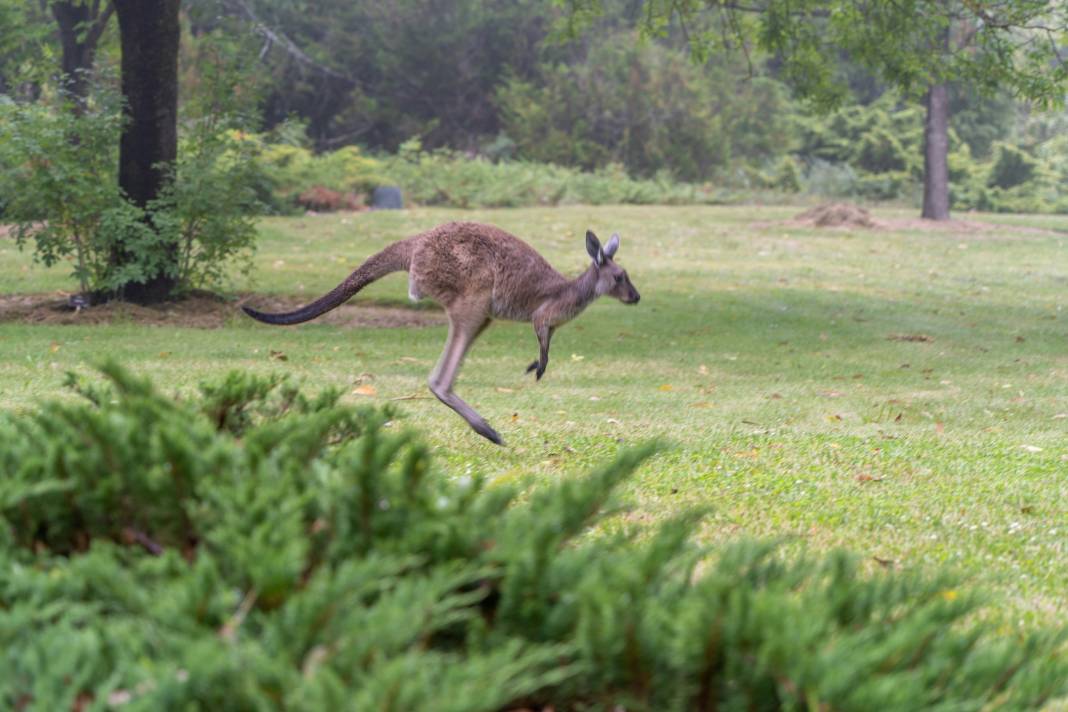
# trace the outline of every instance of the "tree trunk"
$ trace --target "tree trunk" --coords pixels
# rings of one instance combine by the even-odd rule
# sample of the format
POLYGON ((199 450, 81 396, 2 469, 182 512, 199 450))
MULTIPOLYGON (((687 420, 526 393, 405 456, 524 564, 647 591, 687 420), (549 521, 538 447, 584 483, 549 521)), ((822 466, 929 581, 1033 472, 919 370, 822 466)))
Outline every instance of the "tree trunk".
POLYGON ((949 178, 948 163, 949 141, 948 133, 949 123, 949 110, 948 87, 943 83, 930 86, 926 99, 926 109, 924 157, 924 192, 922 214, 923 218, 935 220, 948 220, 950 216, 949 209, 949 178))
MULTIPOLYGON (((132 202, 144 208, 158 196, 168 175, 168 166, 177 158, 177 116, 179 25, 179 0, 114 0, 119 25, 122 54, 121 67, 122 92, 127 105, 128 121, 121 136, 119 162, 119 185, 132 202)), ((165 267, 145 281, 128 283, 119 297, 141 304, 163 301, 170 298, 177 284, 177 248, 171 245, 165 258, 165 267)), ((112 254, 112 267, 117 269, 134 258, 121 247, 112 254)))
POLYGON ((77 2, 73 0, 55 0, 50 7, 58 26, 60 43, 62 48, 61 65, 62 70, 61 85, 73 102, 75 115, 84 113, 88 93, 89 81, 98 42, 112 14, 113 6, 108 1, 101 13, 101 0, 77 2))

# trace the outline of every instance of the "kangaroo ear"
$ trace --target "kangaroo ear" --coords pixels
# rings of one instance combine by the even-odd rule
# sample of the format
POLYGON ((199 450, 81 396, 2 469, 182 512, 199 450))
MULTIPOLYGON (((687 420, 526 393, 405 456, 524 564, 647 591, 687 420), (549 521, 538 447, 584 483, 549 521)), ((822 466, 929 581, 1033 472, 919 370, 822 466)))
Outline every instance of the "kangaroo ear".
POLYGON ((612 258, 618 249, 620 242, 619 234, 613 234, 603 249, 604 255, 608 258, 612 258))
POLYGON ((600 242, 595 234, 591 231, 587 229, 586 236, 586 247, 589 255, 599 266, 604 264, 605 259, 605 254, 602 249, 600 242))

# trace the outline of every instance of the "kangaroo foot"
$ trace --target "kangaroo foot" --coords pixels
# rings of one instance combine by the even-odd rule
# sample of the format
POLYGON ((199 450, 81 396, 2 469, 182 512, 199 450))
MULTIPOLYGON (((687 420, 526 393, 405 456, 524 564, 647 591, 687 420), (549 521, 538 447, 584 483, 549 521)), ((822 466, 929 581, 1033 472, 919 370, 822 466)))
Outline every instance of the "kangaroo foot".
POLYGON ((498 445, 503 445, 503 441, 500 435, 490 426, 484 421, 480 423, 472 423, 471 426, 477 433, 494 443, 498 445))
POLYGON ((530 364, 526 370, 526 374, 536 370, 536 380, 540 380, 544 373, 546 369, 546 365, 543 365, 541 361, 537 360, 530 364))

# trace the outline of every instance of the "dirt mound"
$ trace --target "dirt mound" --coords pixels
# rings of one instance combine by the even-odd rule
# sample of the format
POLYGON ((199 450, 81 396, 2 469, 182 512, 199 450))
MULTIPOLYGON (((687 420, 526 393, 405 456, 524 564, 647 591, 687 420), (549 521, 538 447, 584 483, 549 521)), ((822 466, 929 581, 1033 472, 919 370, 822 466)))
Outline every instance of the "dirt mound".
MULTIPOLYGON (((142 325, 199 328, 221 328, 234 319, 247 319, 239 307, 246 302, 254 303, 257 309, 270 312, 290 311, 309 302, 311 298, 287 296, 242 295, 235 301, 208 294, 197 294, 181 301, 148 306, 114 302, 76 311, 69 306, 69 294, 56 292, 47 294, 22 294, 0 295, 0 322, 39 324, 82 325, 124 323, 142 325)), ((432 326, 447 323, 441 310, 349 302, 315 321, 347 328, 371 327, 380 328, 432 326)))
POLYGON ((808 224, 820 227, 856 227, 873 228, 881 226, 871 215, 869 211, 858 206, 846 203, 829 203, 814 207, 796 216, 794 220, 799 223, 808 224))

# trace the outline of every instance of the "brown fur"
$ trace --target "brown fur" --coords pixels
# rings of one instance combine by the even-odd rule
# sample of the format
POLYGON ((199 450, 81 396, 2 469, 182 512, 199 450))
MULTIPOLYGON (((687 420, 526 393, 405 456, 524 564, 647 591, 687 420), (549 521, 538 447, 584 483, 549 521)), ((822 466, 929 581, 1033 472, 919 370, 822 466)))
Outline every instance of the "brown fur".
POLYGON ((475 410, 453 393, 452 387, 467 350, 494 318, 531 322, 541 346, 539 357, 526 371, 536 371, 539 381, 547 365, 550 340, 555 329, 578 315, 597 297, 608 294, 626 303, 636 303, 640 298, 624 270, 611 260, 619 241, 615 235, 604 249, 592 232, 587 232, 587 250, 594 261, 582 275, 570 280, 561 275, 529 245, 499 228, 479 223, 449 223, 395 243, 368 259, 333 291, 305 307, 286 314, 264 314, 245 307, 250 316, 270 324, 292 324, 310 320, 342 304, 369 283, 389 273, 404 270, 409 272, 409 293, 412 299, 431 298, 444 307, 449 319, 449 335, 442 355, 429 380, 430 389, 440 400, 461 415, 481 435, 500 445, 502 439, 475 410))

